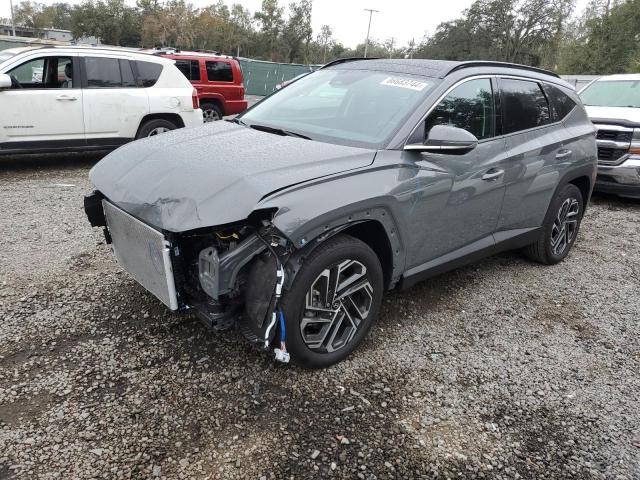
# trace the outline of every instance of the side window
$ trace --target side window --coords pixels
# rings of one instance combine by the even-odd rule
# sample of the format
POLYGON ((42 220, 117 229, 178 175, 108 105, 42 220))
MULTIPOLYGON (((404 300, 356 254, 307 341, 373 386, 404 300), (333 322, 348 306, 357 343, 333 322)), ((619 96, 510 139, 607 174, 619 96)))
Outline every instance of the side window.
POLYGON ((176 66, 181 72, 188 80, 191 80, 191 62, 187 60, 176 60, 175 63, 176 66))
POLYGON ((122 87, 123 84, 120 69, 119 60, 114 58, 89 57, 84 58, 87 81, 87 87, 91 89, 96 88, 113 88, 122 87))
POLYGON ((196 81, 200 81, 201 77, 200 72, 200 65, 199 61, 195 60, 193 60, 189 63, 191 63, 191 80, 196 81))
POLYGON ((506 134, 541 126, 551 122, 549 106, 547 100, 538 83, 524 80, 506 79, 500 79, 503 119, 503 132, 506 134))
POLYGON ((444 98, 428 116, 425 126, 425 135, 434 125, 449 125, 464 129, 475 135, 479 140, 494 137, 495 119, 495 107, 490 79, 477 79, 468 81, 456 87, 444 98))
POLYGON ((559 88, 548 84, 543 84, 543 87, 549 101, 551 112, 551 121, 556 122, 562 120, 571 112, 576 105, 574 101, 559 88))
POLYGON ((7 72, 12 78, 15 88, 31 88, 44 89, 73 88, 73 65, 71 57, 43 57, 28 61, 18 66, 7 72))
POLYGON ((122 81, 122 86, 125 87, 131 88, 131 87, 135 88, 136 84, 131 65, 131 62, 128 60, 120 59, 119 61, 121 73, 122 81))
POLYGON ((186 78, 191 81, 200 81, 200 73, 199 62, 195 60, 176 60, 175 64, 177 68, 181 71, 186 78))
POLYGON ((159 78, 163 68, 160 64, 151 62, 137 61, 136 64, 138 76, 138 86, 143 88, 152 87, 156 83, 159 78))
POLYGON ((207 61, 206 63, 207 77, 209 81, 213 81, 232 82, 233 78, 232 68, 230 63, 222 61, 207 61))

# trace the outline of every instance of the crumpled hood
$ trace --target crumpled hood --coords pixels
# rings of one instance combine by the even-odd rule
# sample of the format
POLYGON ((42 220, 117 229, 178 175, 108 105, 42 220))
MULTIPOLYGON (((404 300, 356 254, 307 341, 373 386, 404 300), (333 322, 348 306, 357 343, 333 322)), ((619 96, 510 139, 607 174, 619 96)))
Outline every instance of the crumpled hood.
POLYGON ((586 112, 590 119, 596 123, 603 121, 607 123, 618 124, 622 124, 630 126, 640 127, 640 108, 624 107, 612 107, 590 106, 585 106, 586 112))
POLYGON ((178 130, 128 144, 109 154, 91 169, 90 178, 95 187, 106 197, 121 208, 155 227, 176 232, 229 223, 245 219, 264 196, 276 190, 316 178, 370 165, 375 157, 375 150, 341 146, 262 132, 228 122, 212 122, 196 128, 178 130))

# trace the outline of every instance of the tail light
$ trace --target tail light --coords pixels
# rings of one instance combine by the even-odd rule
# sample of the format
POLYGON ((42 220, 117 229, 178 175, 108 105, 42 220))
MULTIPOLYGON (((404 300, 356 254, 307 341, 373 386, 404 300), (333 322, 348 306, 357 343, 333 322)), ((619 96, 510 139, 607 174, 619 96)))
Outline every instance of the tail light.
POLYGON ((194 88, 192 91, 192 101, 193 109, 197 109, 200 108, 199 101, 198 93, 196 89, 194 88))

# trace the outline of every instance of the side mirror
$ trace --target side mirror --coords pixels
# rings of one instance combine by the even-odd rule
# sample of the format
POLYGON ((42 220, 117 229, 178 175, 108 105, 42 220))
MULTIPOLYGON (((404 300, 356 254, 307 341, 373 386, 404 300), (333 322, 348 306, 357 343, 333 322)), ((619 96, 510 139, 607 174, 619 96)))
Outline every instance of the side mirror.
POLYGON ((0 89, 8 89, 12 87, 12 82, 11 77, 7 74, 0 74, 0 89))
POLYGON ((477 146, 478 140, 472 133, 460 128, 447 125, 436 125, 430 130, 427 138, 423 144, 411 144, 405 145, 404 150, 409 151, 414 151, 436 153, 462 154, 471 151, 477 146))

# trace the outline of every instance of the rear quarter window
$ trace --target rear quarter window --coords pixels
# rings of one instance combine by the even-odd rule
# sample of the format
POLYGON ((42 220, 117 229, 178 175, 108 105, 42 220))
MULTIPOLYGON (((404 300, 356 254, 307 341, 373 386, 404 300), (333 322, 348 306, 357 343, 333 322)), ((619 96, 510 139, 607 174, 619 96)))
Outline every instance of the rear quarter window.
POLYGON ((556 122, 562 120, 572 111, 576 104, 572 99, 557 87, 547 84, 543 84, 543 87, 549 101, 551 116, 551 121, 556 122))
POLYGON ((154 86, 159 78, 161 73, 163 69, 163 66, 157 63, 141 61, 136 61, 137 75, 137 82, 139 87, 146 88, 154 86))

